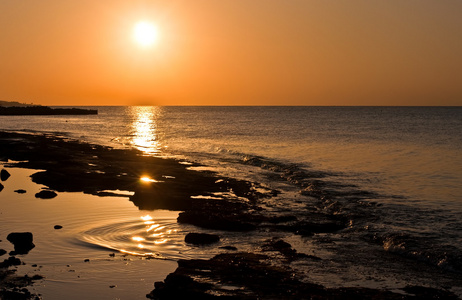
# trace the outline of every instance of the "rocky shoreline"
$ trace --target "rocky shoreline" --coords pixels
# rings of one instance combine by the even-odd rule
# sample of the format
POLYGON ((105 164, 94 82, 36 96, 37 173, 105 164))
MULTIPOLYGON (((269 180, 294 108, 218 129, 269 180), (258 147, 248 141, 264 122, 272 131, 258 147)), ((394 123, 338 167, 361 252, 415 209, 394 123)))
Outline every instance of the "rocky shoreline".
MULTIPOLYGON (((262 201, 277 196, 279 191, 261 187, 258 183, 222 177, 213 172, 195 170, 196 165, 183 163, 175 160, 152 157, 134 149, 117 149, 84 143, 52 135, 9 132, 0 132, 0 159, 6 167, 17 167, 41 170, 31 176, 34 182, 47 186, 50 193, 71 192, 82 192, 100 196, 117 195, 106 191, 123 190, 135 191, 130 200, 141 210, 165 209, 182 211, 177 222, 195 225, 197 229, 196 235, 189 235, 188 243, 213 244, 222 237, 203 235, 201 228, 219 230, 225 232, 250 232, 264 228, 277 236, 285 232, 307 237, 320 233, 333 234, 346 228, 351 220, 340 214, 330 214, 315 212, 304 218, 291 214, 274 214, 261 205, 262 201), (214 196, 221 193, 232 196, 219 198, 214 196), (148 180, 142 181, 142 176, 148 180)), ((207 260, 179 260, 177 270, 169 275, 163 282, 156 282, 153 291, 146 296, 152 299, 180 299, 188 297, 205 299, 219 297, 231 299, 441 299, 458 299, 455 295, 447 291, 409 285, 399 293, 383 290, 363 288, 344 288, 330 289, 308 281, 289 266, 292 261, 318 261, 319 257, 298 252, 286 241, 276 237, 260 243, 253 251, 239 251, 235 244, 222 247, 226 252, 207 260)), ((322 186, 322 181, 313 181, 310 186, 302 186, 305 194, 322 199, 329 197, 329 192, 318 187, 322 186)), ((1 293, 8 293, 28 285, 31 281, 15 287, 0 285, 1 293)), ((38 296, 29 294, 24 290, 21 297, 12 299, 32 299, 38 296)), ((11 271, 7 268, 0 268, 1 276, 7 276, 11 271)), ((291 180, 297 180, 295 171, 290 176, 291 180)))

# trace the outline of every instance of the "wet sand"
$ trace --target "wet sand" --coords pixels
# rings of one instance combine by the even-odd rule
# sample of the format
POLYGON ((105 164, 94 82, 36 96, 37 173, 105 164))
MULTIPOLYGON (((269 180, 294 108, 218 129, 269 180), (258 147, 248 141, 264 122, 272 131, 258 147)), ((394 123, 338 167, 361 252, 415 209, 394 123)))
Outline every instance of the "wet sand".
MULTIPOLYGON (((0 159, 6 167, 16 167, 43 170, 31 175, 33 182, 46 186, 50 192, 80 192, 100 196, 117 196, 116 190, 135 191, 130 199, 139 209, 146 210, 164 209, 181 211, 177 222, 195 225, 199 234, 202 229, 220 230, 225 236, 227 232, 250 232, 263 228, 280 237, 285 231, 306 237, 319 233, 333 234, 347 227, 349 220, 340 215, 328 214, 312 214, 308 220, 292 214, 273 214, 261 205, 261 200, 277 196, 278 191, 264 188, 255 183, 223 177, 209 171, 199 171, 196 165, 186 164, 175 160, 150 157, 137 150, 116 149, 84 143, 50 135, 0 132, 0 159), (231 193, 232 197, 216 199, 216 194, 231 193)), ((156 282, 153 291, 146 296, 153 299, 173 299, 195 296, 205 299, 220 296, 238 299, 356 299, 360 298, 389 299, 458 299, 448 291, 413 286, 409 286, 399 292, 361 288, 328 288, 312 283, 291 268, 290 263, 294 261, 317 261, 318 257, 297 252, 291 245, 282 239, 276 238, 260 242, 252 251, 238 251, 237 245, 226 245, 224 252, 208 260, 179 260, 177 270, 165 278, 164 282, 156 282)), ((0 287, 3 298, 22 299, 36 298, 26 290, 18 289, 33 283, 27 278, 14 276, 6 264, 0 271, 7 280, 3 280, 0 287)), ((304 191, 314 197, 326 197, 327 193, 320 188, 313 187, 304 191)), ((198 244, 213 243, 215 237, 191 241, 198 244)))

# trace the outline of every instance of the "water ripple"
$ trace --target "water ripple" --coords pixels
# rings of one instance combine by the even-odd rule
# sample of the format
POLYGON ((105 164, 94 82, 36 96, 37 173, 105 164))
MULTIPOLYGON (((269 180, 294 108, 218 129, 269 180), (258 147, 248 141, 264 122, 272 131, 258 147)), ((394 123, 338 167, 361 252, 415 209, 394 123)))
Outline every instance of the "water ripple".
POLYGON ((164 259, 174 259, 183 258, 182 252, 186 249, 184 241, 184 232, 180 229, 178 224, 175 219, 155 219, 148 215, 138 218, 125 220, 122 222, 118 220, 101 224, 86 230, 80 234, 79 239, 82 242, 88 247, 100 247, 128 254, 153 258, 164 259))

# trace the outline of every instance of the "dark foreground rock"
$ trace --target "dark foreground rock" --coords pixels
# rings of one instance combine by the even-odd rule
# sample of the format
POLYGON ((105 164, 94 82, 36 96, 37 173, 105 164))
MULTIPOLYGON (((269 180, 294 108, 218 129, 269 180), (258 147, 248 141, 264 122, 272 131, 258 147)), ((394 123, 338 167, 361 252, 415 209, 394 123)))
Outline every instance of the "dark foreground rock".
POLYGON ((21 260, 13 256, 8 257, 10 258, 4 260, 4 261, 0 263, 0 268, 8 268, 8 267, 20 265, 22 263, 21 260))
POLYGON ((389 291, 364 288, 347 288, 329 289, 319 285, 300 281, 296 273, 289 268, 277 267, 269 263, 269 256, 260 254, 240 252, 231 254, 220 254, 209 260, 178 260, 178 267, 173 273, 169 274, 163 282, 156 282, 154 290, 146 296, 151 299, 212 299, 216 298, 225 299, 330 299, 388 299, 392 300, 415 299, 459 299, 453 294, 446 291, 414 287, 407 290, 408 294, 394 293, 389 291))
POLYGON ((43 277, 39 275, 27 276, 29 275, 19 276, 15 275, 13 270, 0 270, 0 299, 9 300, 37 300, 42 299, 38 295, 31 293, 26 287, 31 285, 35 281, 43 279, 43 277))
POLYGON ((185 242, 188 243, 199 245, 212 244, 218 242, 219 242, 220 238, 219 236, 214 234, 196 233, 188 233, 185 238, 185 242))
POLYGON ((56 197, 57 195, 57 193, 53 191, 45 190, 43 190, 35 194, 36 199, 37 198, 44 199, 51 199, 56 197))
POLYGON ((5 181, 11 176, 9 172, 7 170, 3 169, 0 172, 0 179, 1 181, 5 181))
POLYGON ((11 233, 7 236, 7 240, 11 242, 14 246, 14 253, 17 254, 26 254, 36 246, 33 243, 33 234, 29 232, 13 232, 15 233, 11 233))

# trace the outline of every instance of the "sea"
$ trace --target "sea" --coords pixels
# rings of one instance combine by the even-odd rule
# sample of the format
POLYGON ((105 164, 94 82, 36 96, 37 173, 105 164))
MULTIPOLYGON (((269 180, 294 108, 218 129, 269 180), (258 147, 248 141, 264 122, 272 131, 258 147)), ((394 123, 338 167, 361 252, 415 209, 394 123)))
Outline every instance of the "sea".
MULTIPOLYGON (((417 285, 450 290, 462 297, 462 107, 284 107, 220 106, 208 107, 102 106, 81 108, 98 109, 98 115, 64 116, 0 116, 0 130, 49 134, 117 148, 135 148, 147 155, 176 159, 184 163, 200 163, 201 169, 215 171, 220 176, 229 176, 257 183, 263 187, 282 191, 278 196, 264 203, 266 209, 287 214, 308 215, 314 211, 346 216, 351 219, 349 227, 336 234, 320 234, 310 237, 262 231, 244 239, 239 235, 227 238, 229 243, 242 243, 242 249, 253 249, 255 242, 278 236, 291 244, 297 251, 318 257, 320 261, 294 262, 290 265, 309 281, 330 287, 355 286, 386 289, 399 292, 405 285, 417 285), (321 197, 312 197, 313 184, 325 194, 321 197)), ((151 290, 154 280, 161 280, 176 267, 175 261, 180 258, 206 258, 216 254, 214 249, 195 248, 184 244, 182 233, 192 229, 175 223, 177 212, 140 212, 124 198, 112 201, 122 203, 109 211, 105 210, 107 200, 94 200, 95 196, 66 193, 62 198, 69 202, 60 211, 43 217, 51 222, 68 222, 73 231, 60 237, 60 251, 50 252, 31 251, 27 258, 44 266, 38 270, 53 278, 38 285, 36 289, 48 299, 73 298, 62 294, 63 287, 81 298, 81 282, 86 278, 86 289, 95 293, 95 299, 133 299, 134 287, 141 290, 139 300, 151 290), (140 271, 153 270, 150 259, 137 260, 130 256, 119 256, 120 250, 127 249, 127 240, 134 230, 142 231, 145 220, 158 220, 159 224, 170 229, 171 238, 154 245, 145 251, 160 251, 165 259, 155 262, 161 272, 140 280, 140 271), (87 256, 97 256, 106 273, 113 268, 106 258, 108 250, 117 252, 112 264, 129 265, 134 268, 114 279, 114 285, 103 275, 91 270, 87 256), (90 213, 83 211, 82 204, 99 206, 90 213), (64 262, 76 256, 75 269, 64 262), (103 282, 104 288, 94 288, 95 282, 103 282), (124 284, 130 278, 139 285, 124 284), (43 258, 45 252, 53 258, 43 258), (59 279, 55 274, 67 274, 59 279)), ((1 215, 16 227, 20 222, 14 222, 19 210, 11 207, 11 219, 6 218, 9 210, 4 208, 1 215)), ((44 220, 34 219, 34 213, 43 208, 36 207, 27 216, 37 228, 44 220)), ((12 170, 19 176, 27 177, 34 171, 12 170)), ((37 199, 25 199, 25 205, 36 205, 37 199)))

